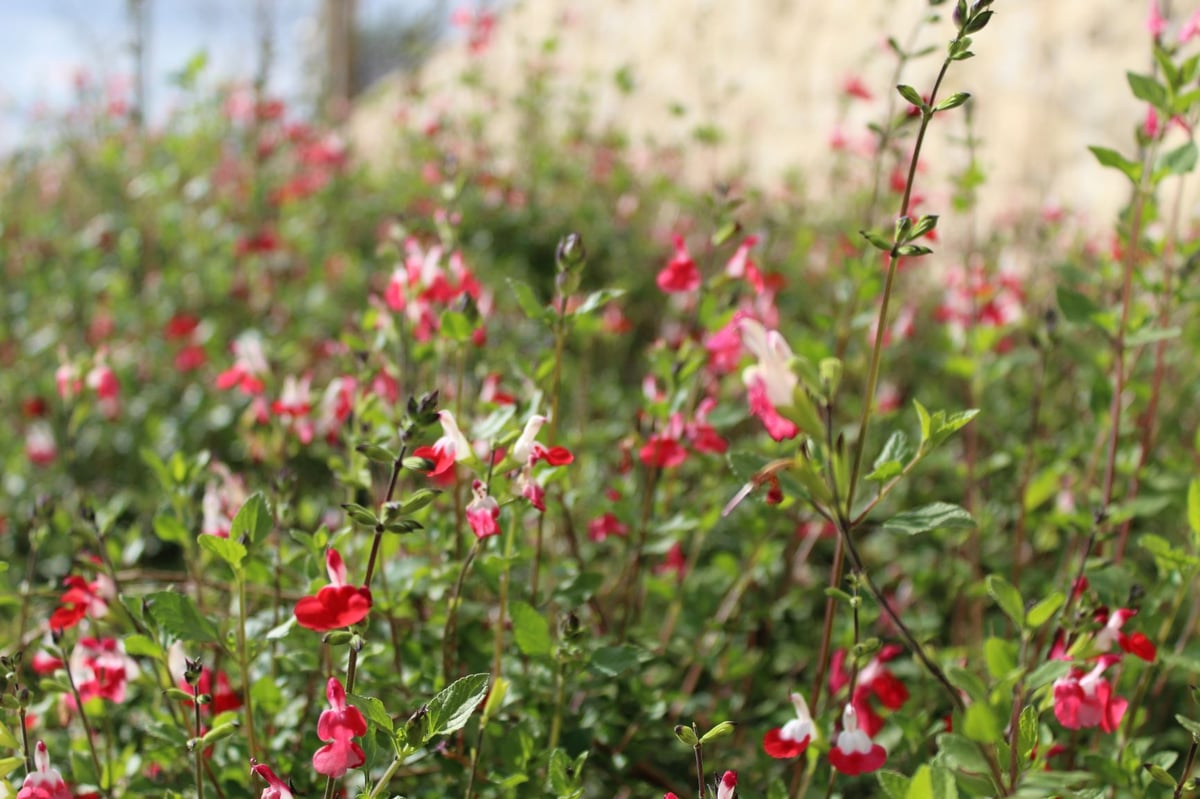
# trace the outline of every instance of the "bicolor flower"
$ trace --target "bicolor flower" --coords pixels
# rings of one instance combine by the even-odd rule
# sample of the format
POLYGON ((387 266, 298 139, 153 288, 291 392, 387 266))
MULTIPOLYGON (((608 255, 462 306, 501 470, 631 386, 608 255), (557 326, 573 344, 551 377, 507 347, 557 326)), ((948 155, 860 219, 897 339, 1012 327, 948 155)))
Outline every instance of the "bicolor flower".
POLYGON ((44 742, 39 740, 36 745, 34 755, 34 769, 27 774, 16 799, 71 799, 72 794, 58 770, 51 767, 47 748, 44 742))
POLYGON ((259 799, 294 799, 294 795, 289 785, 281 780, 267 765, 251 760, 252 767, 251 771, 266 780, 268 785, 262 792, 259 799))
POLYGON ((331 707, 323 712, 319 718, 317 731, 319 739, 328 743, 315 752, 312 759, 314 768, 318 773, 335 779, 343 776, 348 770, 362 765, 365 761, 365 752, 352 738, 366 734, 367 728, 365 718, 357 707, 347 705, 344 687, 335 677, 329 677, 326 694, 331 707))
POLYGON ((782 759, 797 757, 806 750, 813 737, 814 725, 806 701, 800 693, 794 692, 789 695, 796 712, 796 718, 790 720, 782 727, 769 730, 763 737, 763 750, 771 757, 782 759))
POLYGON ((628 527, 618 519, 616 515, 611 512, 607 512, 588 523, 588 536, 591 541, 599 543, 604 541, 610 536, 625 537, 628 533, 628 527))
POLYGON ((757 358, 758 363, 743 370, 743 381, 748 388, 759 382, 764 387, 766 400, 776 408, 792 406, 798 380, 789 365, 793 355, 789 346, 780 333, 775 330, 768 331, 761 323, 751 318, 742 318, 738 324, 743 345, 757 358))
POLYGON ((244 333, 232 344, 231 348, 236 357, 234 365, 219 375, 216 382, 217 389, 226 390, 236 387, 243 393, 249 395, 259 395, 266 389, 262 377, 269 374, 270 368, 265 355, 261 338, 255 333, 244 333))
MULTIPOLYGON (((78 688, 80 699, 85 702, 96 697, 120 704, 125 701, 127 683, 141 675, 136 660, 126 655, 122 642, 114 638, 85 638, 80 639, 72 651, 69 661, 70 673, 78 688)), ((74 696, 67 695, 66 701, 67 707, 75 707, 74 696)))
POLYGON ((1099 651, 1110 651, 1114 642, 1124 651, 1134 655, 1148 662, 1153 662, 1156 657, 1156 645, 1144 634, 1138 631, 1128 635, 1121 629, 1127 620, 1138 613, 1135 609, 1119 608, 1108 613, 1105 626, 1095 634, 1093 644, 1099 651))
POLYGON ((847 704, 843 712, 843 729, 837 736, 835 744, 829 752, 830 764, 839 772, 852 776, 876 771, 884 765, 888 753, 881 745, 874 743, 868 735, 858 727, 857 715, 852 704, 847 704))
POLYGON ((107 612, 107 599, 112 598, 116 593, 107 577, 100 577, 89 583, 79 576, 71 575, 64 578, 63 582, 68 588, 60 598, 60 605, 51 615, 49 623, 52 630, 64 630, 74 626, 85 617, 102 618, 107 612))
POLYGON ((456 462, 466 461, 474 458, 474 453, 468 441, 459 429, 452 413, 447 410, 438 411, 438 418, 443 430, 443 435, 431 446, 422 446, 413 451, 414 456, 428 459, 434 463, 433 467, 427 474, 431 476, 442 475, 451 469, 456 462))
POLYGON ((553 466, 567 465, 573 462, 573 455, 566 447, 557 446, 548 448, 536 441, 536 437, 541 428, 546 421, 546 417, 535 414, 530 417, 517 441, 512 445, 511 454, 515 461, 523 465, 532 466, 542 459, 553 466))
POLYGON ((495 498, 489 495, 487 485, 476 478, 472 486, 474 498, 466 507, 466 514, 467 520, 474 534, 480 539, 497 535, 500 531, 497 521, 500 514, 499 505, 495 498))
POLYGON ((718 785, 716 794, 718 799, 731 799, 734 795, 737 782, 737 774, 733 771, 725 771, 718 785))
POLYGON ((667 293, 687 293, 700 287, 700 274, 686 247, 683 237, 677 234, 672 238, 674 250, 673 254, 667 265, 659 272, 656 278, 656 283, 661 290, 667 293))
POLYGON ((369 589, 346 584, 346 567, 338 552, 331 548, 326 553, 326 564, 331 584, 321 588, 315 596, 307 596, 300 599, 295 607, 295 617, 300 625, 319 632, 350 626, 364 619, 369 613, 372 601, 369 589))
MULTIPOLYGON (((882 647, 876 656, 859 672, 850 701, 857 714, 857 721, 868 736, 875 736, 885 723, 869 700, 873 695, 882 706, 890 710, 899 710, 909 699, 908 689, 884 664, 901 654, 904 648, 896 644, 890 644, 882 647)), ((832 657, 829 682, 831 692, 836 692, 849 683, 850 678, 845 667, 846 650, 838 650, 832 657)))
POLYGON ((1099 726, 1106 733, 1114 732, 1120 724, 1128 705, 1127 699, 1114 695, 1112 684, 1101 675, 1107 668, 1120 660, 1116 655, 1105 655, 1098 658, 1096 666, 1086 674, 1081 670, 1073 670, 1069 675, 1054 681, 1054 714, 1066 729, 1078 729, 1099 726))

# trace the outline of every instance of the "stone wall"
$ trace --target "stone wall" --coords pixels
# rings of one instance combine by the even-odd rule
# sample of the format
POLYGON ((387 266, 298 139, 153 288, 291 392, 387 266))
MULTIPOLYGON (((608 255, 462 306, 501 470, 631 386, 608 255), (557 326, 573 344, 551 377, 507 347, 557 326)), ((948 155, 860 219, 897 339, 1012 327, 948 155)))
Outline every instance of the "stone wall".
MULTIPOLYGON (((810 176, 814 193, 838 189, 828 185, 829 139, 841 112, 850 115, 844 128, 851 139, 865 135, 864 122, 878 118, 891 88, 895 60, 885 45, 887 35, 906 42, 928 5, 920 0, 524 0, 502 12, 489 47, 479 55, 453 44, 436 57, 419 78, 429 104, 449 111, 491 103, 497 116, 488 129, 502 143, 514 136, 513 115, 503 97, 518 92, 531 62, 548 66, 551 81, 564 98, 584 87, 591 96, 594 124, 624 130, 633 142, 684 143, 685 175, 698 184, 737 176, 769 189, 795 166, 810 176), (846 77, 857 75, 875 96, 870 102, 838 103, 846 77), (488 93, 466 90, 458 78, 471 61, 481 66, 488 93), (724 133, 715 147, 689 145, 694 130, 713 123, 724 133), (614 76, 621 72, 633 81, 633 92, 623 92, 614 76), (551 38, 557 45, 549 52, 542 45, 551 38)), ((944 92, 971 91, 987 182, 981 218, 999 219, 1052 202, 1081 211, 1086 225, 1107 226, 1126 197, 1123 178, 1099 167, 1085 147, 1095 143, 1133 152, 1133 131, 1145 112, 1127 90, 1125 70, 1147 71, 1151 62, 1145 0, 996 0, 994 21, 975 40, 976 57, 953 67, 944 92)), ((412 107, 396 80, 380 88, 355 114, 350 134, 368 153, 383 154, 401 106, 412 120, 429 111, 412 107)), ((943 19, 920 30, 918 40, 938 50, 913 65, 901 80, 927 92, 951 35, 951 1, 935 9, 943 19)), ((946 135, 962 136, 962 115, 939 121, 926 153, 934 168, 961 166, 962 148, 948 146, 946 135)), ((1170 37, 1200 1, 1175 2, 1170 37)), ((931 191, 931 207, 943 208, 944 196, 931 191)))

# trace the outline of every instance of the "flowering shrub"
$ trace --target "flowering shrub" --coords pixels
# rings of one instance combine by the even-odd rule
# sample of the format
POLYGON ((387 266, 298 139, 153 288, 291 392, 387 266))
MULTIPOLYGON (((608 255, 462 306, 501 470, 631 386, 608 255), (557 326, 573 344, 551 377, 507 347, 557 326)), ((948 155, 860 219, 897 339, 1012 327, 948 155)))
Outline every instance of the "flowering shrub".
MULTIPOLYGON (((927 127, 970 124, 965 93, 945 95, 941 79, 986 40, 992 2, 932 3, 957 29, 931 85, 886 92, 851 76, 835 91, 876 114, 868 147, 833 149, 847 192, 819 214, 736 187, 697 197, 639 163, 634 146, 581 131, 530 134, 511 171, 471 135, 482 120, 447 117, 404 129, 401 165, 368 173, 337 138, 265 96, 201 97, 159 132, 142 132, 109 103, 79 109, 61 139, 7 161, 2 174, 6 298, 0 306, 0 380, 15 433, 0 439, 1 630, 0 796, 489 796, 866 796, 1184 796, 1194 791, 1200 505, 1195 404, 1194 221, 1164 205, 1196 163, 1196 26, 1151 3, 1153 74, 1129 73, 1130 90, 1155 113, 1129 121, 1136 155, 1097 145, 1096 158, 1131 181, 1131 206, 1102 244, 1075 228, 1068 210, 1029 213, 1022 224, 943 244, 984 186, 971 144, 944 216, 924 213, 948 187, 919 185, 927 127)), ((494 17, 459 14, 469 49, 487 48, 494 17)), ((902 79, 929 54, 890 41, 902 79)))

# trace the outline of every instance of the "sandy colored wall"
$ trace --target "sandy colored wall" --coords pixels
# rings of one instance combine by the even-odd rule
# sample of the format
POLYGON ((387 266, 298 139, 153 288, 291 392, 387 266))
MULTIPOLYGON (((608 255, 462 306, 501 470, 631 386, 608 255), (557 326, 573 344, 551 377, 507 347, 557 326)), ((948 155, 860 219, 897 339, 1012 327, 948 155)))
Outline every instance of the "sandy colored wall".
MULTIPOLYGON (((813 190, 827 191, 828 140, 838 116, 838 96, 845 77, 858 74, 875 95, 874 102, 851 105, 848 134, 862 137, 864 122, 879 116, 895 62, 883 43, 888 34, 905 41, 926 4, 917 0, 726 0, 524 0, 501 15, 489 50, 473 57, 464 46, 449 46, 420 77, 430 104, 452 110, 480 103, 480 95, 464 90, 457 78, 470 60, 479 62, 498 111, 490 130, 501 142, 514 134, 502 95, 517 92, 530 59, 549 64, 553 82, 567 94, 584 85, 592 96, 596 124, 623 128, 634 142, 687 143, 697 124, 716 123, 725 134, 717 148, 686 147, 686 174, 698 183, 737 175, 770 189, 793 166, 813 176, 813 190), (620 91, 613 75, 624 68, 637 86, 628 96, 620 91), (540 45, 555 36, 558 47, 546 55, 540 45), (673 114, 672 104, 686 108, 684 115, 673 114)), ((1003 219, 1017 208, 1036 208, 1052 200, 1083 212, 1091 225, 1106 226, 1124 199, 1124 179, 1098 167, 1085 147, 1094 143, 1133 152, 1133 128, 1144 112, 1126 88, 1125 70, 1147 71, 1151 61, 1144 0, 996 0, 994 21, 975 41, 976 57, 953 68, 946 91, 971 91, 989 184, 982 217, 1003 219)), ((355 113, 350 134, 368 153, 385 154, 397 111, 403 106, 412 120, 429 111, 410 107, 395 82, 377 92, 355 113)), ((951 1, 936 9, 944 19, 924 29, 920 41, 938 45, 937 53, 914 64, 903 80, 925 92, 930 85, 951 34, 951 1)), ((962 135, 961 123, 941 121, 926 153, 931 164, 960 163, 961 149, 947 149, 945 134, 962 135)), ((1170 37, 1200 2, 1175 2, 1170 37)), ((933 192, 932 206, 945 200, 933 192)))

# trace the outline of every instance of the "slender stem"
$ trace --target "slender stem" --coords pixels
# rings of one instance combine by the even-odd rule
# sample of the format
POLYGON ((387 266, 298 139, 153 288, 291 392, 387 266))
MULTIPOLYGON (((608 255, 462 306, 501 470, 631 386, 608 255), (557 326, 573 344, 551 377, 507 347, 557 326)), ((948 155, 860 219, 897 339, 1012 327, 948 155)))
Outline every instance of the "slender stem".
MULTIPOLYGON (((821 641, 817 659, 817 671, 811 697, 813 711, 819 715, 820 711, 820 702, 827 672, 831 646, 833 625, 837 607, 836 598, 831 595, 826 597, 825 610, 821 641)), ((844 554, 845 548, 843 540, 839 535, 835 548, 834 562, 830 572, 830 587, 836 588, 840 585, 844 568, 844 554)))
MULTIPOLYGON (((1024 688, 1023 679, 1019 679, 1014 686, 1012 705, 1009 724, 1009 782, 1010 792, 1015 791, 1019 774, 1019 747, 1021 706, 1024 698, 1024 688)), ((1028 642, 1026 637, 1022 636, 1017 663, 1024 663, 1028 642)))
POLYGON ((464 797, 464 799, 471 799, 478 772, 478 767, 481 754, 485 726, 481 723, 477 731, 475 746, 472 752, 471 761, 471 767, 464 797))
POLYGON ((565 682, 566 662, 560 662, 556 671, 554 708, 548 742, 548 749, 552 751, 557 747, 560 737, 565 697, 565 682))
MULTIPOLYGON (((111 787, 108 780, 104 779, 104 772, 97 753, 94 740, 94 731, 89 720, 79 691, 70 667, 64 669, 72 695, 75 701, 81 723, 84 729, 91 758, 96 775, 97 781, 101 783, 101 789, 106 797, 111 797, 111 787)), ((69 661, 65 652, 60 651, 65 662, 69 661)))
MULTIPOLYGON (((888 311, 896 275, 901 258, 898 253, 901 242, 895 241, 891 249, 889 262, 875 334, 868 377, 858 429, 850 480, 847 492, 845 514, 850 517, 853 512, 853 502, 866 444, 866 439, 872 414, 888 317, 888 311)), ((920 123, 910 162, 899 214, 902 218, 908 214, 918 161, 928 126, 934 115, 932 109, 936 101, 937 94, 952 61, 948 56, 944 61, 936 79, 920 123)), ((960 31, 957 41, 965 35, 965 31, 960 31)))
POLYGON ((34 770, 34 764, 31 750, 29 745, 28 732, 26 725, 26 719, 27 713, 26 708, 22 705, 19 709, 19 716, 22 745, 22 750, 25 763, 25 769, 27 774, 34 770))
POLYGON ((238 658, 242 677, 243 687, 242 693, 247 729, 247 738, 251 759, 258 759, 259 753, 255 730, 250 671, 246 637, 246 595, 244 574, 240 573, 236 577, 239 600, 239 607, 237 635, 238 658))
POLYGON ((1179 799, 1183 796, 1184 786, 1194 765, 1196 759, 1198 747, 1200 747, 1196 740, 1195 736, 1193 736, 1187 755, 1183 769, 1173 794, 1173 799, 1179 799))
POLYGON ((694 747, 695 760, 697 777, 698 793, 698 799, 705 799, 705 794, 704 771, 702 745, 698 743, 694 747))
MULTIPOLYGON (((198 799, 204 799, 202 763, 203 765, 203 746, 196 745, 193 752, 195 764, 195 778, 198 799)), ((201 724, 201 706, 198 682, 192 686, 196 738, 200 738, 201 724)))
POLYGON ((443 637, 443 649, 442 653, 443 667, 443 677, 446 683, 450 682, 454 664, 454 651, 457 634, 458 613, 461 602, 461 594, 467 573, 479 551, 483 539, 477 538, 465 558, 455 583, 449 603, 443 637))
POLYGON ((384 773, 376 783, 368 795, 369 799, 376 799, 380 793, 387 785, 399 769, 402 763, 401 757, 396 757, 384 773))
POLYGON ((513 553, 513 540, 515 536, 515 531, 510 530, 504 539, 504 557, 500 582, 500 592, 497 618, 495 628, 492 684, 494 687, 501 676, 502 661, 507 613, 507 609, 510 579, 510 566, 513 553))

